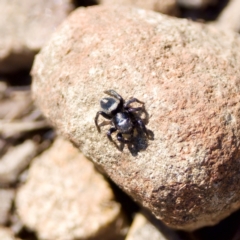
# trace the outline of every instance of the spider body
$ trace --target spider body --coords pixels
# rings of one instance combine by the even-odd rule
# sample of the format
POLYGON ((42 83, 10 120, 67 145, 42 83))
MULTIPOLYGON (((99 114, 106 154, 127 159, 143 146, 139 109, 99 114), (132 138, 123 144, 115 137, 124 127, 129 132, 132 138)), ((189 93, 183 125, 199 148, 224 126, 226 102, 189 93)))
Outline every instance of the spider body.
POLYGON ((124 100, 118 93, 113 90, 103 91, 111 97, 101 99, 100 103, 101 111, 98 111, 95 118, 95 125, 100 133, 100 128, 98 124, 98 119, 100 115, 107 119, 111 120, 112 127, 108 130, 107 135, 108 139, 113 142, 111 134, 114 132, 118 131, 117 136, 117 141, 124 143, 128 143, 132 142, 134 129, 139 128, 144 132, 147 137, 149 137, 148 132, 141 118, 139 118, 133 113, 138 111, 143 110, 144 103, 135 98, 132 98, 126 102, 124 100), (142 104, 142 106, 137 108, 133 108, 129 105, 134 102, 142 104), (130 135, 130 138, 126 138, 122 135, 130 135))
POLYGON ((134 126, 130 115, 128 112, 118 112, 112 119, 112 121, 116 129, 120 132, 125 134, 133 132, 132 131, 134 126))

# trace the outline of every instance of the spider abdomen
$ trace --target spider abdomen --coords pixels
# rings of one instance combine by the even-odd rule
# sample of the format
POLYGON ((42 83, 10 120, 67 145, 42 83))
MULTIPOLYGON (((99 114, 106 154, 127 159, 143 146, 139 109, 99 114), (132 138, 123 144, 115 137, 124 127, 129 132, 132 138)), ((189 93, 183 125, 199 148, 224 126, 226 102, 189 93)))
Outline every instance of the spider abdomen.
POLYGON ((116 111, 117 112, 119 107, 120 101, 118 99, 110 98, 103 98, 102 100, 101 98, 100 104, 102 111, 103 111, 107 114, 112 115, 114 115, 116 111))

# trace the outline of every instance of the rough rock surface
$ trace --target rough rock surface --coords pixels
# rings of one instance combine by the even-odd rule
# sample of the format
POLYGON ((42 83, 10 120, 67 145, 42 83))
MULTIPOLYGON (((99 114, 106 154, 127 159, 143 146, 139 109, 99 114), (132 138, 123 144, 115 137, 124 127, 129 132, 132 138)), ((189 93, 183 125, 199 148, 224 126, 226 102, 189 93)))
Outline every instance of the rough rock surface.
POLYGON ((178 13, 178 9, 176 0, 147 0, 149 1, 143 0, 99 0, 98 2, 104 5, 112 5, 116 4, 123 5, 130 5, 145 9, 159 12, 170 15, 177 15, 178 13))
POLYGON ((25 225, 31 229, 35 230, 41 239, 67 240, 70 239, 95 239, 102 240, 115 239, 122 234, 121 230, 125 223, 121 210, 120 204, 115 201, 113 193, 108 184, 104 179, 94 168, 93 164, 81 154, 68 142, 59 138, 50 149, 46 151, 39 157, 35 159, 30 169, 29 178, 26 184, 22 186, 17 194, 16 202, 19 215, 25 225))
POLYGON ((48 39, 52 33, 62 20, 66 18, 66 17, 73 8, 70 0, 34 0, 36 1, 28 0, 1 0, 0 5, 0 72, 7 72, 30 68, 32 64, 34 56, 48 39))
POLYGON ((76 10, 61 26, 37 57, 32 70, 33 82, 33 91, 36 102, 56 127, 98 165, 123 189, 136 200, 149 209, 169 226, 180 229, 191 230, 216 223, 240 207, 240 154, 239 150, 240 128, 240 67, 240 40, 238 35, 188 21, 168 17, 154 12, 125 7, 96 7, 76 10), (148 114, 147 128, 153 132, 154 140, 147 141, 141 133, 135 137, 133 144, 124 147, 122 152, 109 142, 105 134, 110 126, 104 126, 100 135, 96 129, 93 119, 99 109, 99 100, 106 95, 102 92, 108 89, 114 89, 127 99, 133 96, 145 102, 145 107, 148 114))

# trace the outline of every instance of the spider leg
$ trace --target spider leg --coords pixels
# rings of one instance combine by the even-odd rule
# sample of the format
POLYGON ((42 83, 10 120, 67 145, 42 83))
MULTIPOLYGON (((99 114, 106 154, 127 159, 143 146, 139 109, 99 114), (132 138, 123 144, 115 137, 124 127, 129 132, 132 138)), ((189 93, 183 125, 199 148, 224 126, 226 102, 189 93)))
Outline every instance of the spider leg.
POLYGON ((120 101, 120 110, 123 106, 123 97, 122 99, 121 95, 119 95, 116 91, 109 89, 111 90, 104 91, 104 93, 116 98, 120 101))
POLYGON ((132 135, 131 133, 131 138, 129 139, 123 139, 125 138, 121 135, 123 134, 119 132, 117 135, 117 140, 120 142, 124 143, 128 143, 132 142, 132 135))
POLYGON ((131 99, 127 101, 124 105, 124 108, 128 107, 131 103, 136 102, 141 104, 144 105, 144 102, 141 101, 136 98, 131 98, 131 99))
POLYGON ((110 141, 113 142, 113 140, 111 136, 111 134, 114 132, 118 130, 114 127, 113 127, 109 129, 107 133, 107 136, 110 141))
POLYGON ((101 133, 100 128, 98 124, 98 120, 100 114, 101 115, 105 118, 110 120, 111 118, 112 117, 106 114, 106 113, 102 111, 98 111, 95 117, 95 124, 99 133, 100 131, 101 133))
POLYGON ((122 141, 120 146, 119 147, 115 141, 114 142, 111 136, 112 133, 118 130, 114 127, 113 127, 109 129, 107 133, 107 136, 109 140, 113 143, 118 150, 122 151, 123 149, 123 145, 122 147, 123 142, 122 141))
POLYGON ((140 127, 145 134, 146 134, 147 138, 149 138, 149 133, 145 125, 141 119, 137 119, 137 122, 140 127))
POLYGON ((142 109, 142 107, 137 107, 139 108, 130 108, 126 111, 131 112, 141 111, 142 109))

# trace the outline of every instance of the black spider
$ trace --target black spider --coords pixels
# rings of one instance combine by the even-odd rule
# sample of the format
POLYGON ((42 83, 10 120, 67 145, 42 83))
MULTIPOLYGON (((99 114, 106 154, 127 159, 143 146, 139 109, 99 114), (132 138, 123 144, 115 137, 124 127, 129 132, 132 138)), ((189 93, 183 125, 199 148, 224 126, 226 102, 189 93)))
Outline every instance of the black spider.
POLYGON ((133 135, 134 129, 139 128, 145 133, 149 139, 149 134, 142 120, 133 113, 138 111, 143 110, 144 103, 135 98, 132 98, 126 102, 123 99, 118 93, 113 90, 108 90, 103 92, 111 96, 111 97, 101 99, 100 103, 101 111, 98 111, 95 118, 95 122, 98 132, 100 132, 100 128, 98 122, 99 115, 101 115, 105 118, 111 120, 112 127, 108 130, 107 135, 108 139, 113 142, 111 135, 113 132, 118 131, 117 136, 117 140, 122 143, 131 143, 133 140, 133 135), (142 107, 133 108, 129 105, 134 102, 142 104, 142 107), (124 138, 123 135, 124 134, 130 135, 130 138, 124 138))

